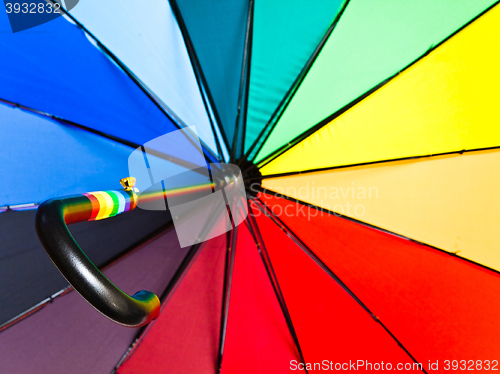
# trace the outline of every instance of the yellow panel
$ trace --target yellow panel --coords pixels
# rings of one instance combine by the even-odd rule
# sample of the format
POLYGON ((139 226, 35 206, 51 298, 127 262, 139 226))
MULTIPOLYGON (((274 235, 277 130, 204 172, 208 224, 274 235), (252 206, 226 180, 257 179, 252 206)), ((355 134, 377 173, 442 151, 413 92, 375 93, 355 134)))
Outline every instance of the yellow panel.
POLYGON ((500 151, 479 151, 458 155, 439 156, 413 161, 400 161, 304 174, 285 177, 264 179, 263 187, 284 194, 374 225, 457 254, 500 271, 500 151))
POLYGON ((486 148, 500 145, 498 98, 500 87, 500 6, 497 6, 386 85, 281 156, 261 169, 262 174, 267 175, 287 172, 354 164, 471 149, 486 148))

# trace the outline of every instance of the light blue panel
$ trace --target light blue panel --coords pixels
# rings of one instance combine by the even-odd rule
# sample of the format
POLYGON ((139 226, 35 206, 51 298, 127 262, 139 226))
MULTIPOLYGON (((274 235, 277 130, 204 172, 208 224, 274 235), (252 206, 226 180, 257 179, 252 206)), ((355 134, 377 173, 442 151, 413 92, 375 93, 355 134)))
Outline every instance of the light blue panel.
POLYGON ((6 11, 0 11, 0 98, 46 112, 97 130, 140 144, 176 129, 173 124, 126 74, 113 63, 110 59, 94 46, 80 29, 62 17, 31 29, 12 34, 6 11))
POLYGON ((0 137, 2 144, 0 151, 0 173, 2 180, 0 191, 0 206, 44 201, 49 198, 98 190, 121 189, 119 179, 129 176, 127 159, 134 149, 88 132, 59 124, 51 120, 4 105, 0 105, 0 137))
POLYGON ((119 2, 108 0, 86 0, 80 2, 70 13, 80 22, 130 69, 188 126, 196 126, 199 135, 208 147, 217 152, 214 137, 182 36, 167 0, 131 1, 119 2))

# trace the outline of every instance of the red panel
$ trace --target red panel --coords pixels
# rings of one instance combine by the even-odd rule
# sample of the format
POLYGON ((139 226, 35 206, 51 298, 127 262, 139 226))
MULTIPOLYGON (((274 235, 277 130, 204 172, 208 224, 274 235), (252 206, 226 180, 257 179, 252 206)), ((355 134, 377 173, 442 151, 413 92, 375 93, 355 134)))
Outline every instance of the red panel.
POLYGON ((289 364, 291 360, 300 361, 295 345, 287 327, 286 322, 257 248, 247 227, 244 223, 238 227, 238 234, 229 308, 228 322, 221 374, 260 374, 267 373, 271 374, 290 373, 289 364))
POLYGON ((282 199, 265 195, 262 199, 277 212, 293 212, 293 214, 280 214, 282 221, 307 244, 358 297, 371 309, 417 360, 424 363, 440 360, 439 370, 444 369, 444 360, 500 360, 500 278, 499 274, 443 252, 322 212, 282 199))
MULTIPOLYGON (((306 362, 313 363, 321 363, 324 359, 341 364, 363 360, 373 364, 390 363, 395 368, 398 363, 412 363, 411 359, 387 332, 336 282, 279 228, 269 217, 256 213, 256 218, 267 248, 299 339, 306 362)), ((327 237, 323 237, 323 244, 327 244, 327 237)))
POLYGON ((130 357, 118 370, 118 374, 167 373, 171 374, 178 373, 203 374, 216 373, 222 301, 222 297, 226 244, 225 235, 221 235, 207 242, 171 297, 145 337, 130 357))

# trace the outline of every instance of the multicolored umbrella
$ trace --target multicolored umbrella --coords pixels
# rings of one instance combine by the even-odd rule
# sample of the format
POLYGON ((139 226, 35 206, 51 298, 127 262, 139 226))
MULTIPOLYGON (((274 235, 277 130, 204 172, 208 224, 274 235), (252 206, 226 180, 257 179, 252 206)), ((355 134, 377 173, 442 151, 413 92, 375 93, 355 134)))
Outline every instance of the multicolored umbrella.
POLYGON ((354 0, 224 1, 151 0, 147 2, 75 1, 51 21, 20 31, 9 23, 9 10, 22 14, 23 8, 5 0, 6 13, 0 11, 0 124, 2 187, 0 194, 0 373, 271 373, 331 370, 380 370, 444 372, 468 370, 497 371, 500 358, 500 266, 499 211, 500 127, 496 125, 500 28, 500 4, 491 0, 354 0), (227 163, 239 166, 247 194, 242 216, 227 199, 199 219, 219 232, 184 246, 171 196, 198 202, 199 194, 214 195, 229 185, 227 163), (124 327, 104 317, 75 292, 46 255, 34 229, 35 209, 48 198, 60 212, 44 223, 40 237, 65 276, 85 298, 93 300, 79 287, 80 281, 109 280, 127 294, 149 290, 127 301, 148 304, 147 319, 127 321, 112 317, 126 312, 110 297, 97 296, 100 311, 123 324, 144 327, 124 327), (145 170, 152 174, 159 158, 169 171, 202 168, 196 181, 168 187, 166 178, 158 192, 135 191, 128 181, 120 192, 118 182, 131 174, 130 157, 144 154, 145 170), (58 261, 60 243, 76 243, 87 255, 79 258, 99 268, 75 280, 58 261), (180 131, 202 156, 181 141, 168 141, 158 150, 151 143, 180 131), (131 209, 158 200, 168 202, 168 209, 131 209))

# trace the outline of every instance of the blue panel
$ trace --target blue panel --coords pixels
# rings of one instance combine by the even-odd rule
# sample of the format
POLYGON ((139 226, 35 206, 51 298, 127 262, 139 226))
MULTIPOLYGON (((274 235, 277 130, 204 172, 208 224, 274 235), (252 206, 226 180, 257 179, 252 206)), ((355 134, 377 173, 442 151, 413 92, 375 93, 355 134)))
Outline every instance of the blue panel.
POLYGON ((49 198, 91 191, 121 188, 118 180, 128 176, 128 158, 134 149, 85 131, 61 125, 50 120, 0 104, 0 138, 2 142, 0 153, 0 173, 2 180, 0 191, 0 206, 44 201, 49 198))
POLYGON ((198 134, 208 147, 217 152, 214 136, 202 98, 181 33, 167 0, 131 1, 121 4, 115 1, 91 0, 86 0, 80 2, 70 13, 81 23, 131 70, 188 126, 196 126, 198 134))
POLYGON ((2 53, 0 60, 0 98, 31 107, 136 143, 142 143, 176 129, 172 123, 152 102, 130 78, 89 41, 82 31, 62 17, 34 28, 13 34, 11 30, 6 12, 0 10, 0 49, 2 53))

